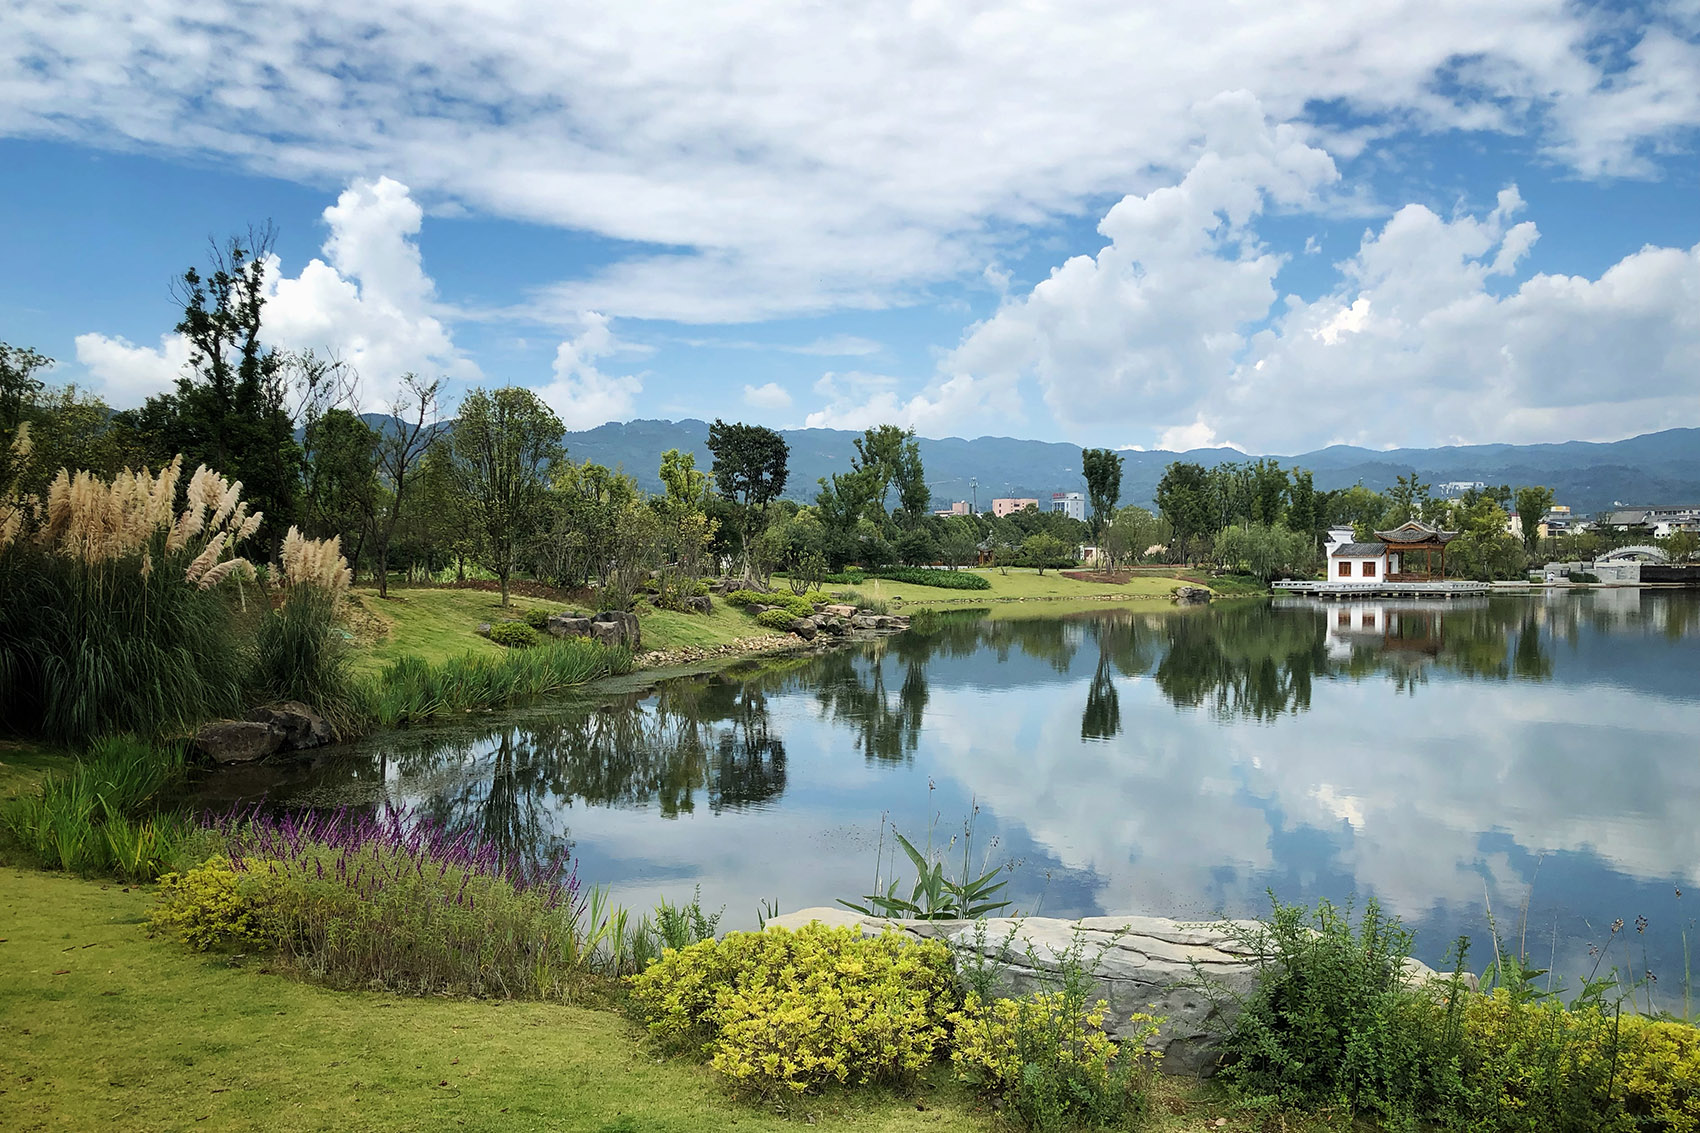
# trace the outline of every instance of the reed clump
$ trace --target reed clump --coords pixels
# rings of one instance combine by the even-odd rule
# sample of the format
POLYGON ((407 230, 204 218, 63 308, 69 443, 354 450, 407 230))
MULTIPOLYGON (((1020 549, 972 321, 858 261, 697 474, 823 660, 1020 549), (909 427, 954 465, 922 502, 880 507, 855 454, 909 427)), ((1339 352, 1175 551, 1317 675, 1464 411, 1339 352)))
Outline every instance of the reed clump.
POLYGON ((353 575, 340 550, 340 538, 310 540, 292 525, 282 543, 280 568, 270 575, 281 591, 276 605, 261 622, 256 637, 254 681, 256 689, 272 699, 300 701, 318 709, 340 731, 347 731, 360 713, 359 691, 354 687, 349 646, 335 624, 353 575))
POLYGON ((546 641, 532 648, 510 650, 495 656, 469 654, 434 664, 415 656, 400 657, 373 680, 362 686, 361 701, 364 717, 381 726, 392 727, 446 715, 506 707, 569 690, 605 676, 629 673, 633 660, 630 650, 579 638, 546 641))
MULTIPOLYGON (((245 676, 233 617, 241 596, 226 585, 255 576, 249 562, 234 552, 262 522, 241 499, 241 486, 201 466, 189 479, 178 511, 181 456, 157 473, 124 471, 111 479, 60 469, 43 502, 20 497, 14 480, 0 525, 0 583, 8 597, 0 607, 0 692, 9 727, 81 749, 99 735, 118 732, 155 736, 184 730, 205 719, 232 713, 240 707, 245 676)), ((28 436, 21 430, 12 452, 28 457, 28 436)))

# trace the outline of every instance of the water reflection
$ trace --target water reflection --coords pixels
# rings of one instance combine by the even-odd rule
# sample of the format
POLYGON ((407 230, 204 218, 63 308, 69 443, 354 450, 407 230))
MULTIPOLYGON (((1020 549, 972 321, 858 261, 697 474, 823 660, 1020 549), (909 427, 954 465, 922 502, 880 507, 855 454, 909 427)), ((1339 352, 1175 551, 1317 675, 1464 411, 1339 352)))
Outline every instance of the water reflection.
POLYGON ((1061 915, 1142 910, 1188 916, 1257 911, 1267 886, 1289 901, 1374 893, 1414 923, 1437 955, 1456 931, 1483 934, 1485 897, 1502 909, 1519 907, 1533 881, 1533 908, 1561 956, 1585 957, 1590 925, 1642 913, 1676 923, 1672 893, 1700 873, 1700 832, 1688 811, 1700 787, 1700 595, 1619 590, 1432 603, 1240 602, 1192 612, 1108 611, 1013 619, 973 611, 867 646, 664 684, 654 691, 478 727, 385 736, 292 781, 220 780, 227 793, 266 790, 285 802, 402 803, 479 829, 508 848, 545 851, 570 836, 588 878, 612 881, 641 903, 665 887, 698 883, 734 924, 750 920, 759 898, 799 907, 866 890, 876 818, 887 811, 906 832, 955 824, 977 801, 1002 853, 1028 861, 1013 883, 1017 903, 1061 915))

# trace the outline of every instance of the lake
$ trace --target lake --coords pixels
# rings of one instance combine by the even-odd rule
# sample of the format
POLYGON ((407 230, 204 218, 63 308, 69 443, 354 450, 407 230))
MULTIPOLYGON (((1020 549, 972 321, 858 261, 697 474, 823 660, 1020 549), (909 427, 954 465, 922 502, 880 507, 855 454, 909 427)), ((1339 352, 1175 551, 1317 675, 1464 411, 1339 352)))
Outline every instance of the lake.
POLYGON ((641 907, 701 890, 705 905, 726 908, 724 927, 753 926, 762 901, 787 911, 869 893, 879 847, 892 851, 891 824, 918 844, 958 842, 971 821, 974 865, 1010 863, 1008 894, 1022 910, 1060 916, 1128 912, 1200 918, 1263 912, 1269 890, 1286 902, 1374 896, 1416 931, 1418 955, 1437 965, 1458 933, 1474 937, 1473 968, 1489 961, 1488 909, 1506 938, 1523 933, 1538 965, 1573 975, 1613 967, 1655 972, 1654 1004, 1681 992, 1685 933, 1695 943, 1700 855, 1700 593, 1617 589, 1422 602, 1243 599, 1194 610, 1043 612, 1038 604, 951 613, 921 632, 443 727, 390 733, 347 748, 307 772, 219 773, 200 786, 207 807, 265 793, 276 806, 394 804, 462 823, 525 853, 570 842, 582 877, 641 907), (1625 923, 1603 960, 1595 953, 1620 917, 1625 923))

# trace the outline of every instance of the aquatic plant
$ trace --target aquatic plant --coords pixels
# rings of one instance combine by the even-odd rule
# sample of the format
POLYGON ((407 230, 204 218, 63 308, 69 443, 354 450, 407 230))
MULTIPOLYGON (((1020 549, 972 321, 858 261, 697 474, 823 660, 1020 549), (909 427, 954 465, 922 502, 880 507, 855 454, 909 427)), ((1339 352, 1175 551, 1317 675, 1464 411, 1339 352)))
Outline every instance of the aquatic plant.
POLYGON ((363 686, 361 712, 369 720, 388 728, 450 714, 505 707, 565 691, 601 677, 630 672, 633 654, 624 646, 609 646, 582 638, 550 639, 533 648, 510 650, 496 656, 469 654, 435 664, 412 655, 401 657, 363 686))

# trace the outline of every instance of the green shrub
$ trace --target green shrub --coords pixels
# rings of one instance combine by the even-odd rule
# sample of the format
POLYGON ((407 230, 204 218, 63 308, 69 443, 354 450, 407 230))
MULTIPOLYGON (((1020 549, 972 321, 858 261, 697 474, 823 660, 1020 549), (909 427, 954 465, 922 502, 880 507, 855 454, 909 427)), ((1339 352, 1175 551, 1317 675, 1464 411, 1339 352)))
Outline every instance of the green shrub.
POLYGON ((740 588, 727 593, 725 600, 727 604, 740 609, 753 604, 766 604, 772 596, 746 588, 740 588))
POLYGON ((815 922, 794 932, 779 929, 735 934, 664 953, 660 960, 630 980, 633 1001, 656 1040, 673 1047, 699 1045, 710 1055, 710 1064, 737 1086, 765 1093, 781 1090, 798 1093, 827 1084, 907 1083, 934 1061, 947 1036, 947 1020, 957 1006, 949 948, 937 941, 907 942, 895 932, 869 939, 848 928, 829 929, 815 922))
POLYGON ((524 622, 501 622, 490 626, 489 639, 494 643, 511 648, 527 648, 538 644, 540 639, 537 630, 524 622))
POLYGON ((1354 928, 1351 905, 1341 909, 1324 900, 1313 912, 1273 900, 1269 922, 1240 936, 1259 966, 1257 988, 1245 1000, 1223 1047, 1225 1079, 1241 1096, 1282 1107, 1310 1108, 1338 1106, 1396 1124, 1407 1124, 1416 1115, 1445 1113, 1454 1108, 1459 1087, 1455 1069, 1461 1057, 1461 978, 1447 984, 1443 1008, 1436 989, 1412 988, 1404 972, 1412 937, 1396 918, 1385 917, 1376 901, 1368 902, 1354 928))
POLYGON ((1572 571, 1567 573, 1567 580, 1573 583, 1586 584, 1600 583, 1600 578, 1592 572, 1572 571))
POLYGON ((1503 987, 1490 994, 1467 996, 1464 1012, 1465 1054, 1461 1065, 1465 1087, 1460 1124, 1490 1133, 1585 1133, 1638 1127, 1626 1119, 1620 1093, 1612 1087, 1620 1059, 1620 1020, 1592 1005, 1569 1011, 1556 1001, 1522 1003, 1503 987))
POLYGON ((541 608, 527 609, 523 614, 523 623, 540 632, 546 631, 551 612, 541 608))
POLYGON ((789 632, 792 622, 798 617, 786 609, 775 608, 764 611, 756 617, 757 624, 764 627, 789 632))
MULTIPOLYGON (((855 570, 826 575, 822 581, 833 584, 861 585, 870 577, 916 585, 959 590, 988 590, 993 587, 987 578, 977 573, 922 567, 886 567, 875 570, 855 570)), ((1065 560, 1064 565, 1074 566, 1073 560, 1065 560)), ((1047 561, 1046 566, 1056 565, 1047 561)))
POLYGON ((1626 1111, 1638 1128, 1655 1128, 1676 1133, 1693 1133, 1700 1128, 1700 1029, 1685 1023, 1624 1017, 1618 1073, 1626 1111))
POLYGON ((196 951, 263 947, 268 940, 253 900, 241 892, 238 875, 228 858, 216 855, 184 874, 168 873, 160 878, 159 899, 147 922, 151 931, 169 934, 196 951))
POLYGON ((1139 1038, 1118 1043, 1102 1029, 1109 1005, 1101 1000, 1088 1004, 1075 992, 1060 990, 986 1003, 970 993, 962 1010, 951 1017, 955 1035, 951 1059, 960 1079, 995 1097, 1030 1130, 1113 1125, 1143 1110, 1145 1103, 1144 1081, 1155 1066, 1157 1055, 1144 1051, 1142 1037, 1156 1033, 1156 1019, 1134 1015, 1143 1026, 1139 1038))

